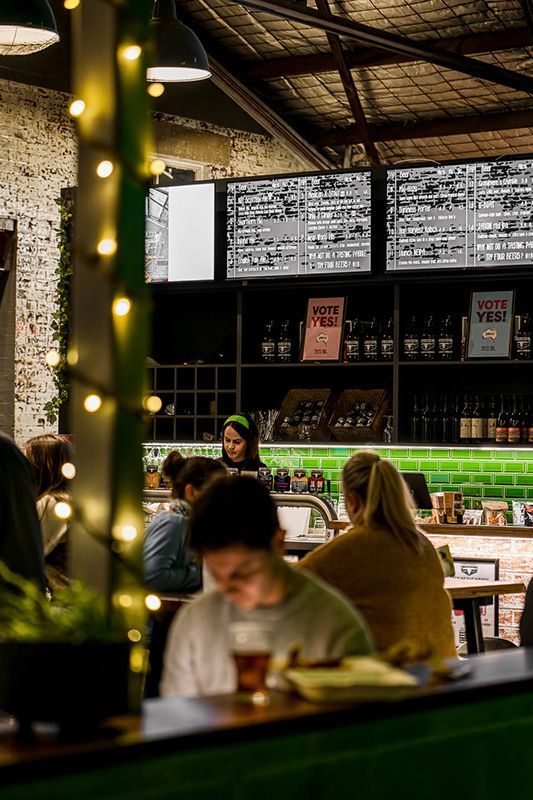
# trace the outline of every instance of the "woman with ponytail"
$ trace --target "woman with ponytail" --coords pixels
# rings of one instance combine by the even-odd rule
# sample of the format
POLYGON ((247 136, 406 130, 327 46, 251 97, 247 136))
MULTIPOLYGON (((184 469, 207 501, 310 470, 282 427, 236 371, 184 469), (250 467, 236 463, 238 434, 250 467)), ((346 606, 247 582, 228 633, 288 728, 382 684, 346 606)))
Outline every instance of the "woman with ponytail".
POLYGON ((453 657, 455 653, 450 600, 444 588, 444 576, 439 557, 430 541, 418 530, 414 522, 411 497, 403 478, 393 465, 373 452, 362 451, 353 456, 345 465, 342 477, 346 508, 352 525, 348 532, 309 554, 299 564, 343 592, 361 612, 369 627, 378 651, 383 652, 405 648, 414 659, 430 656, 453 657))

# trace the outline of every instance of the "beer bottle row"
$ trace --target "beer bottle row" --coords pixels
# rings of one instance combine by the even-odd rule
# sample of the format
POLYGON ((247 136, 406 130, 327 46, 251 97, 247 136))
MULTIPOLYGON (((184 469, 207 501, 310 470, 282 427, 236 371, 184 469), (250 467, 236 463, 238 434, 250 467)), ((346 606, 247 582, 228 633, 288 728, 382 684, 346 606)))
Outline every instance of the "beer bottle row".
POLYGON ((480 395, 469 395, 439 396, 426 394, 421 398, 415 397, 410 422, 410 437, 413 442, 514 445, 525 444, 533 444, 533 398, 514 395, 505 395, 484 397, 480 395))
POLYGON ((289 320, 285 320, 279 326, 278 332, 273 321, 268 321, 265 325, 264 333, 261 343, 261 360, 266 363, 288 363, 292 361, 293 357, 293 345, 292 338, 290 334, 290 324, 289 320))

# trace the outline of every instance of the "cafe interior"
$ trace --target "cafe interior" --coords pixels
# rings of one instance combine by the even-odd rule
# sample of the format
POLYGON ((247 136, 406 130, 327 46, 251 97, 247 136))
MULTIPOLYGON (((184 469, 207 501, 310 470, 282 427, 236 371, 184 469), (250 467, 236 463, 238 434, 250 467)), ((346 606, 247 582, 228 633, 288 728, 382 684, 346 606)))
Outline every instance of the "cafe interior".
MULTIPOLYGON (((495 400, 500 429, 508 396, 507 432, 517 406, 528 420, 532 355, 516 353, 515 313, 525 334, 531 304, 533 156, 533 4, 528 0, 154 0, 3 0, 0 14, 0 432, 21 447, 36 436, 59 433, 74 445, 74 456, 62 468, 73 489, 56 508, 68 522, 69 589, 50 597, 0 564, 4 611, 0 635, 0 799, 114 798, 328 798, 359 790, 365 798, 447 796, 456 789, 486 799, 529 790, 529 733, 533 733, 533 656, 520 627, 533 561, 529 500, 533 504, 533 421, 517 439, 446 433, 436 424, 460 395, 474 420, 495 400), (218 459, 228 422, 250 425, 242 412, 260 407, 279 408, 279 437, 262 435, 261 456, 265 470, 323 470, 329 497, 294 494, 271 497, 280 506, 309 507, 321 535, 284 541, 285 570, 312 549, 342 542, 352 511, 340 512, 344 464, 368 448, 405 475, 433 508, 416 519, 425 540, 440 550, 449 609, 463 622, 455 656, 372 658, 361 649, 359 683, 347 664, 286 664, 283 687, 190 696, 145 691, 159 623, 180 617, 200 600, 146 586, 142 561, 146 506, 171 500, 159 482, 162 461, 172 451, 218 459), (146 197, 156 188, 213 185, 215 222, 247 186, 272 201, 279 180, 323 180, 335 195, 335 181, 352 174, 367 179, 369 261, 351 273, 289 277, 246 269, 228 281, 225 233, 217 229, 210 280, 146 277, 146 197), (466 185, 467 233, 473 237, 465 264, 413 262, 390 266, 389 185, 401 172, 421 216, 425 200, 418 187, 466 185), (487 359, 457 327, 453 357, 409 363, 401 345, 407 318, 467 314, 477 292, 511 305, 504 349, 487 359), (390 316, 391 355, 349 365, 338 349, 331 360, 306 355, 304 309, 310 297, 345 301, 343 322, 374 307, 382 328, 390 316), (283 430, 286 393, 325 392, 328 396, 383 387, 382 427, 358 436, 331 422, 321 430, 283 430), (290 322, 301 352, 282 363, 260 363, 260 338, 268 315, 290 322), (477 209, 487 173, 497 181, 489 189, 513 210, 494 225, 494 210, 478 230, 467 214, 477 209), (412 426, 416 397, 433 407, 433 435, 425 437, 412 426), (492 224, 481 262, 477 241, 492 224), (190 396, 193 412, 177 409, 190 396)), ((0 495, 0 527, 9 532, 8 503, 0 495)), ((0 490, 11 468, 8 457, 0 467, 0 490)))

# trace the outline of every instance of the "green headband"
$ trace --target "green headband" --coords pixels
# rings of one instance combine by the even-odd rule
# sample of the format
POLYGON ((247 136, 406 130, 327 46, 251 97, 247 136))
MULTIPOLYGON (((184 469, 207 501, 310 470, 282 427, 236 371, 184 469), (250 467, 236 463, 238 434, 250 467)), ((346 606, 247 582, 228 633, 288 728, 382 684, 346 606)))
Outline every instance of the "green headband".
POLYGON ((237 414, 228 417, 224 423, 223 428, 225 428, 229 423, 233 421, 237 422, 241 425, 248 430, 250 429, 250 425, 248 420, 244 416, 237 414))

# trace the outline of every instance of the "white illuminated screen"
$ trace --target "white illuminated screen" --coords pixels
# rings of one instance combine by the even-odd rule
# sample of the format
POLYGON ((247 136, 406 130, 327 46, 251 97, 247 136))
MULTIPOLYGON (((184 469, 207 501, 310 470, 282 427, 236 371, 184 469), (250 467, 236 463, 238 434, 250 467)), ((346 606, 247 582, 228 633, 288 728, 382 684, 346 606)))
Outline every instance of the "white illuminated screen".
POLYGON ((214 280, 215 241, 215 188, 213 183, 207 183, 150 189, 147 201, 146 225, 145 268, 147 282, 178 282, 214 280))

